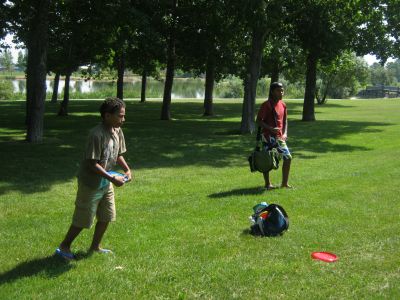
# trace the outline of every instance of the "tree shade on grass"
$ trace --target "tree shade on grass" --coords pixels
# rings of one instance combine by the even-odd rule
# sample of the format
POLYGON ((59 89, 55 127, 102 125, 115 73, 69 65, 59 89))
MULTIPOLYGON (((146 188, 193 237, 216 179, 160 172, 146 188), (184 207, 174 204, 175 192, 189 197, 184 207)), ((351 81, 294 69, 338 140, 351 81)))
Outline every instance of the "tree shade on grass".
MULTIPOLYGON (((30 298, 53 299, 60 296, 71 298, 92 298, 96 297, 130 299, 154 298, 279 299, 305 298, 312 299, 334 298, 347 299, 398 298, 400 230, 398 184, 400 166, 398 160, 400 118, 399 113, 400 104, 398 100, 330 101, 325 105, 316 107, 318 121, 310 123, 301 122, 302 102, 288 100, 289 120, 289 142, 294 156, 291 181, 296 189, 262 192, 262 175, 250 173, 246 159, 254 144, 254 136, 239 136, 241 104, 237 102, 215 101, 217 115, 213 118, 202 118, 202 101, 194 102, 176 101, 171 109, 175 118, 171 123, 158 120, 161 101, 127 102, 127 119, 124 129, 128 150, 126 158, 133 167, 136 180, 116 190, 118 220, 109 227, 103 245, 114 250, 114 256, 86 255, 92 232, 86 229, 73 246, 80 260, 68 264, 54 258, 52 254, 69 225, 76 191, 75 175, 88 129, 98 122, 98 101, 71 101, 69 117, 60 119, 55 114, 57 107, 46 106, 44 140, 41 144, 24 143, 24 102, 1 102, 0 119, 0 155, 2 170, 0 181, 0 298, 30 298), (290 229, 280 238, 255 238, 248 233, 252 205, 262 201, 281 204, 290 215, 290 229), (310 255, 315 251, 329 251, 339 256, 338 262, 329 264, 313 260, 310 255)), ((280 172, 274 172, 271 179, 278 184, 280 172)))

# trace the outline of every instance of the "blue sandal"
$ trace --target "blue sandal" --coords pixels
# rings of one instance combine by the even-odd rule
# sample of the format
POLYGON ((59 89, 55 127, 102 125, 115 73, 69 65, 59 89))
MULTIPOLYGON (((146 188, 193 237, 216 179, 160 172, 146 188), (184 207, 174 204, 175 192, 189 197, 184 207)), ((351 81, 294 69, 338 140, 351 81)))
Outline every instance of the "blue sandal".
POLYGON ((55 252, 55 254, 65 259, 71 260, 75 259, 75 257, 72 253, 68 253, 63 251, 59 248, 57 248, 55 252))

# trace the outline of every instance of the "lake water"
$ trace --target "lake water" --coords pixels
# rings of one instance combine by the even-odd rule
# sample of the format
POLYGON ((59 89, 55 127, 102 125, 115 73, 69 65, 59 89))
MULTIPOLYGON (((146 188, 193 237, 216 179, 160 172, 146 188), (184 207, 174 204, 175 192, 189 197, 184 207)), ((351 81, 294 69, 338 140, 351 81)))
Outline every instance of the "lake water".
MULTIPOLYGON (((117 86, 116 81, 70 80, 70 95, 79 94, 85 95, 86 94, 104 94, 115 93, 117 86)), ((200 79, 175 79, 173 87, 172 96, 174 98, 196 98, 200 99, 204 98, 204 80, 200 79)), ((147 80, 146 96, 149 97, 160 98, 163 96, 164 82, 153 80, 147 80)), ((141 89, 141 81, 128 81, 124 83, 124 94, 127 97, 140 97, 141 89)), ((26 93, 26 79, 16 79, 12 81, 14 93, 26 93)), ((52 94, 53 90, 53 86, 54 82, 51 80, 46 80, 47 92, 52 94)), ((63 93, 65 82, 61 79, 59 83, 58 94, 60 95, 63 93)))
MULTIPOLYGON (((70 98, 103 98, 108 95, 112 95, 116 94, 116 81, 80 80, 70 80, 70 98)), ((172 98, 189 98, 204 99, 204 79, 196 78, 175 78, 172 91, 172 98)), ((241 80, 237 79, 227 79, 215 84, 214 91, 214 97, 221 98, 239 98, 243 96, 243 86, 241 80)), ((150 78, 147 81, 146 98, 163 98, 164 82, 150 78)), ((141 92, 141 80, 126 80, 124 83, 124 98, 140 98, 141 92)), ((26 93, 26 79, 16 79, 12 81, 14 93, 26 93)), ((47 93, 51 94, 53 90, 53 80, 46 79, 47 93)), ((58 92, 59 96, 63 93, 65 81, 60 79, 58 92)))

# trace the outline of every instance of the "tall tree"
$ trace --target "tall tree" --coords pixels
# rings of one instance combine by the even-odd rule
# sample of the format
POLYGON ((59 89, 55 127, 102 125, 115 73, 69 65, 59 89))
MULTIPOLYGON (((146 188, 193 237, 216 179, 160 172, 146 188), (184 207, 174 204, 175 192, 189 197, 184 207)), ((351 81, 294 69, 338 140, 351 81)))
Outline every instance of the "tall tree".
POLYGON ((358 57, 352 52, 347 51, 336 58, 328 65, 319 66, 317 74, 317 91, 316 95, 317 103, 321 105, 327 103, 327 97, 329 96, 333 98, 344 98, 356 94, 359 87, 365 85, 369 76, 368 71, 368 67, 366 63, 363 59, 358 57))
POLYGON ((110 39, 112 27, 110 25, 114 19, 113 9, 108 7, 109 3, 105 1, 87 1, 71 0, 69 1, 55 1, 51 2, 51 21, 49 41, 49 59, 48 70, 65 76, 64 96, 58 113, 61 117, 68 115, 69 94, 69 81, 72 74, 75 71, 81 66, 92 64, 100 53, 109 52, 108 40, 110 39))
POLYGON ((27 101, 28 105, 27 122, 27 141, 32 142, 41 142, 43 138, 43 134, 44 104, 46 96, 47 53, 48 39, 48 17, 50 1, 48 0, 39 0, 34 2, 34 6, 33 8, 36 12, 33 17, 27 42, 28 55, 27 70, 27 101))
POLYGON ((12 54, 8 49, 6 49, 1 53, 0 54, 0 63, 5 70, 11 73, 14 69, 14 66, 12 54))
POLYGON ((161 112, 161 120, 171 120, 170 104, 171 106, 171 97, 174 75, 175 71, 176 55, 176 41, 177 19, 177 8, 178 0, 170 0, 169 11, 169 17, 166 17, 168 37, 167 40, 167 60, 163 100, 161 112))
POLYGON ((393 43, 390 31, 388 27, 389 14, 388 3, 392 0, 360 0, 359 5, 360 15, 359 19, 361 23, 357 29, 356 37, 352 42, 352 49, 360 56, 367 54, 373 54, 383 63, 393 54, 393 43))
POLYGON ((374 85, 389 85, 391 84, 393 79, 390 75, 390 73, 383 65, 379 63, 375 63, 370 67, 370 71, 371 83, 374 85))
POLYGON ((19 70, 26 71, 27 61, 27 56, 25 52, 25 49, 24 51, 20 50, 18 53, 17 61, 16 66, 19 70))
POLYGON ((242 113, 241 127, 240 129, 241 133, 252 133, 255 129, 255 124, 254 120, 255 114, 255 106, 257 82, 260 76, 260 70, 263 51, 266 39, 274 30, 279 30, 279 28, 282 23, 283 18, 281 16, 284 10, 283 2, 272 0, 268 1, 258 0, 256 1, 246 1, 245 14, 246 25, 248 28, 248 34, 251 38, 250 46, 247 55, 246 67, 244 77, 243 75, 244 89, 244 95, 242 113))
POLYGON ((156 78, 160 78, 160 68, 164 67, 163 63, 165 62, 166 52, 165 45, 166 41, 162 32, 164 11, 159 4, 159 0, 137 0, 134 2, 135 16, 135 29, 131 36, 131 40, 126 55, 126 63, 128 68, 142 77, 141 84, 141 102, 146 102, 146 95, 147 77, 151 76, 156 78))
POLYGON ((399 15, 400 7, 400 1, 396 0, 386 0, 385 20, 387 20, 387 24, 389 32, 389 36, 394 39, 390 41, 394 42, 393 43, 393 46, 391 55, 394 57, 400 58, 400 13, 399 15))
POLYGON ((399 83, 400 81, 400 59, 395 60, 397 61, 389 62, 387 63, 386 68, 387 68, 390 75, 399 83))
POLYGON ((26 85, 27 91, 26 95, 27 107, 26 119, 27 129, 26 141, 30 142, 41 142, 43 138, 43 131, 44 105, 46 93, 47 50, 48 42, 48 25, 50 0, 44 0, 26 1, 20 0, 10 1, 10 20, 11 30, 16 36, 17 40, 24 43, 28 51, 27 68, 27 80, 26 85))
POLYGON ((214 83, 218 81, 232 71, 231 64, 234 59, 233 55, 234 49, 230 47, 234 39, 240 35, 235 17, 236 12, 230 3, 223 0, 201 0, 197 1, 183 0, 180 3, 179 29, 180 27, 179 46, 178 50, 180 61, 179 67, 184 70, 189 71, 197 75, 201 75, 205 74, 204 97, 204 106, 203 116, 209 116, 213 115, 213 97, 214 83))
POLYGON ((384 6, 380 0, 354 0, 350 1, 342 0, 309 0, 300 2, 293 0, 289 0, 288 11, 289 13, 287 22, 292 25, 293 31, 294 43, 299 43, 302 47, 306 56, 306 88, 304 97, 302 121, 315 121, 314 105, 314 101, 316 89, 317 69, 318 64, 324 65, 328 64, 339 55, 347 50, 354 50, 360 55, 371 53, 377 54, 382 60, 386 60, 388 51, 384 49, 390 48, 390 44, 384 24, 384 6))
POLYGON ((272 82, 278 82, 280 78, 281 74, 289 70, 294 70, 298 66, 303 64, 302 58, 302 50, 297 44, 288 44, 289 27, 288 23, 280 25, 280 30, 272 32, 269 36, 266 42, 266 46, 264 47, 260 77, 269 76, 272 82))
MULTIPOLYGON (((6 0, 0 0, 0 42, 5 36, 6 36, 8 27, 7 22, 9 19, 9 14, 8 16, 9 11, 9 7, 6 0)), ((0 43, 0 47, 2 46, 1 41, 0 43)))
POLYGON ((58 98, 58 91, 60 78, 60 74, 58 71, 55 75, 53 83, 53 90, 52 94, 51 103, 56 103, 58 98))

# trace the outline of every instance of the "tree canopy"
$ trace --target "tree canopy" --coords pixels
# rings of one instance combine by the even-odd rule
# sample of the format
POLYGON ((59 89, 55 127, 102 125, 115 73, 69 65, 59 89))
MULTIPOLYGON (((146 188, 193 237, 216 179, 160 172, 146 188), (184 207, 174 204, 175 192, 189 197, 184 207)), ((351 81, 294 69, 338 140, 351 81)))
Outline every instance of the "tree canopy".
MULTIPOLYGON (((115 68, 118 74, 117 96, 123 97, 123 74, 127 68, 144 76, 155 75, 159 69, 166 68, 164 96, 161 112, 161 119, 170 120, 171 94, 175 67, 206 77, 204 105, 204 115, 213 115, 212 100, 214 82, 232 74, 243 79, 244 96, 241 129, 242 133, 254 131, 255 102, 257 82, 261 76, 269 75, 275 81, 283 74, 288 77, 302 73, 306 85, 304 97, 303 121, 315 121, 314 105, 317 92, 321 93, 321 84, 327 88, 342 85, 338 80, 345 77, 337 75, 346 70, 362 67, 352 55, 375 54, 383 63, 389 57, 399 57, 400 41, 399 13, 400 5, 398 0, 308 0, 304 1, 286 0, 258 0, 254 1, 224 0, 149 0, 53 1, 37 0, 33 1, 16 0, 12 1, 0 1, 0 38, 9 32, 14 34, 16 39, 26 45, 28 51, 27 74, 28 82, 35 82, 28 90, 27 99, 43 97, 43 89, 36 90, 35 86, 43 85, 43 75, 38 76, 33 70, 41 69, 67 75, 84 65, 115 68), (30 91, 40 94, 32 96, 30 91), (36 61, 36 69, 31 69, 36 61)), ((42 118, 41 114, 31 114, 29 110, 35 107, 27 105, 27 115, 42 118)), ((349 76, 346 82, 353 82, 349 76)))

